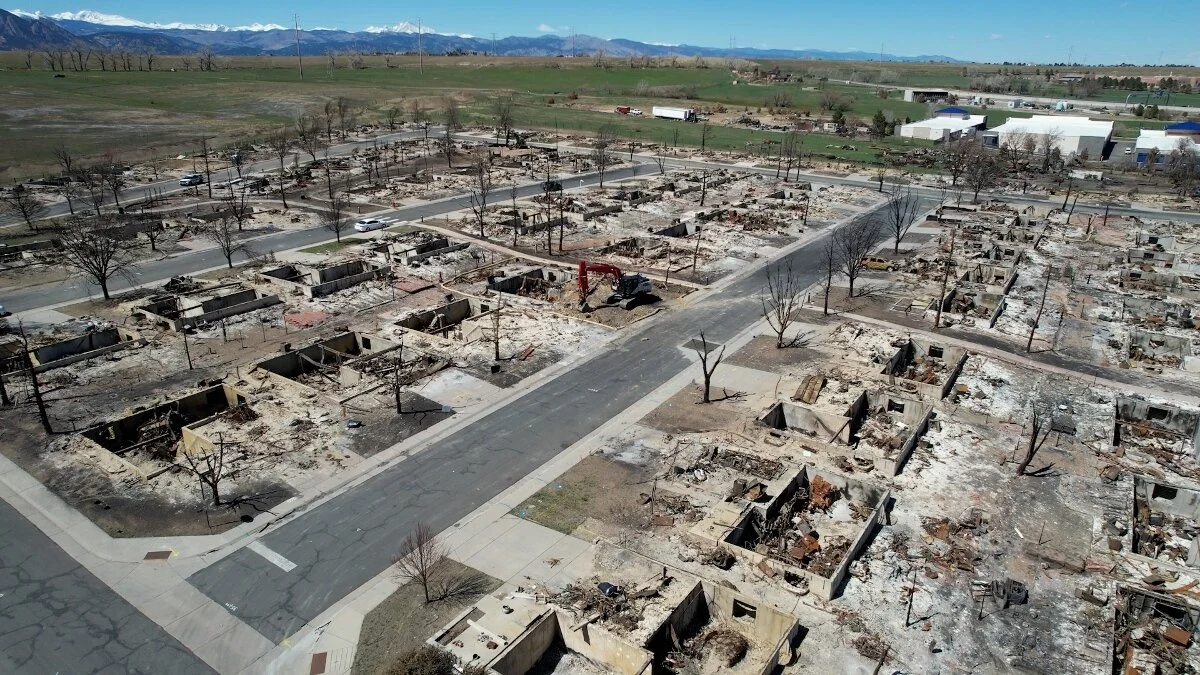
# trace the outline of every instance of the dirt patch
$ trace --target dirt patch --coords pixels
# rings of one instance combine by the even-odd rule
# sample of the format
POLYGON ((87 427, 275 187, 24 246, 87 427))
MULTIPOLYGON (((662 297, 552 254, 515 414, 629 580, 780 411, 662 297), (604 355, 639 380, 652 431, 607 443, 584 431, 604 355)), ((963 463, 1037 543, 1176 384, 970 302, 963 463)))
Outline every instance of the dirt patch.
POLYGON ((601 455, 593 455, 587 457, 513 510, 513 514, 567 534, 571 533, 590 517, 606 520, 616 510, 636 503, 641 492, 649 492, 649 483, 653 478, 653 469, 634 465, 601 455))
POLYGON ((367 614, 363 622, 352 671, 353 675, 373 675, 384 672, 400 653, 419 646, 437 629, 444 625, 484 595, 495 590, 502 582, 452 560, 446 560, 439 574, 440 581, 453 580, 452 588, 455 592, 449 597, 425 604, 422 586, 416 583, 405 584, 367 614))
POLYGON ((803 363, 810 363, 827 357, 814 350, 801 347, 776 348, 776 336, 757 336, 743 347, 726 359, 725 363, 761 370, 780 373, 789 371, 791 366, 803 363))
POLYGON ((397 414, 394 409, 379 410, 351 417, 362 423, 361 427, 352 428, 353 448, 354 452, 364 457, 370 457, 452 416, 453 411, 443 409, 440 403, 408 391, 402 391, 401 396, 402 413, 397 414))
MULTIPOLYGON (((746 416, 744 411, 740 411, 734 406, 732 401, 715 401, 709 404, 699 404, 701 397, 701 386, 691 385, 682 389, 638 422, 639 424, 670 434, 700 433, 733 427, 746 416)), ((714 388, 710 397, 717 399, 725 395, 719 388, 714 388)))

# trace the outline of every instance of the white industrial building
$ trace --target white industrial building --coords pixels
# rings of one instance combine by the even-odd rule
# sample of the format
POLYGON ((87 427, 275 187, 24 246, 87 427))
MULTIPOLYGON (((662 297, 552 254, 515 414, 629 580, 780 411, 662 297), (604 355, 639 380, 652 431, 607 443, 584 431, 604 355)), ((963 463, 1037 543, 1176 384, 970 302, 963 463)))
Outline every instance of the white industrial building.
POLYGON ((899 136, 907 138, 929 140, 937 142, 950 141, 971 137, 979 130, 983 129, 986 124, 987 119, 986 115, 971 115, 968 110, 952 107, 938 110, 933 118, 907 124, 901 126, 899 136))
POLYGON ((1162 165, 1166 162, 1173 152, 1182 148, 1195 153, 1200 153, 1200 148, 1190 136, 1171 134, 1165 129, 1141 129, 1135 145, 1136 162, 1139 166, 1146 164, 1150 158, 1151 150, 1157 150, 1156 165, 1162 165))
POLYGON ((1055 138, 1053 145, 1065 157, 1086 153, 1090 159, 1101 159, 1112 136, 1115 123, 1111 121, 1096 121, 1082 116, 1037 115, 1027 118, 1010 118, 1003 124, 984 133, 984 145, 996 147, 1015 144, 1022 147, 1028 137, 1040 148, 1044 142, 1044 136, 1051 135, 1055 138))

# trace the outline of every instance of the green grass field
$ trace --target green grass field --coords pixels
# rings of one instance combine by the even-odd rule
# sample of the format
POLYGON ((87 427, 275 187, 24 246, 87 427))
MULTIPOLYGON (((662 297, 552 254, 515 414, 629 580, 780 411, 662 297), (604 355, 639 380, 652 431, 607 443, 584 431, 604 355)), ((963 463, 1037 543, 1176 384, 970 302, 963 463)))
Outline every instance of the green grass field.
MULTIPOLYGON (((0 179, 8 180, 55 173, 52 149, 63 141, 77 154, 97 159, 106 152, 130 162, 194 152, 203 137, 217 147, 263 134, 336 97, 351 98, 365 121, 379 120, 392 106, 406 111, 415 100, 437 117, 436 110, 448 93, 460 99, 474 121, 489 122, 488 98, 501 91, 514 93, 519 103, 516 126, 593 132, 602 124, 615 123, 625 138, 671 145, 678 127, 680 145, 699 145, 699 127, 658 120, 619 117, 610 111, 619 103, 648 109, 654 105, 685 105, 708 111, 720 106, 757 115, 779 105, 781 95, 789 100, 785 111, 827 117, 820 104, 827 92, 838 93, 847 103, 851 121, 868 119, 880 109, 900 120, 925 118, 934 106, 904 102, 896 90, 881 99, 875 86, 848 86, 825 80, 849 79, 903 86, 966 86, 971 78, 1001 72, 1002 66, 974 64, 841 62, 808 60, 759 62, 763 70, 777 66, 799 79, 785 84, 746 84, 719 59, 681 59, 676 67, 633 68, 623 59, 609 59, 602 68, 589 59, 453 57, 426 57, 423 70, 415 57, 366 56, 363 69, 349 69, 343 60, 330 78, 324 59, 308 59, 303 81, 290 57, 234 57, 219 60, 220 70, 202 73, 183 57, 161 57, 154 72, 70 71, 57 78, 44 69, 25 70, 17 53, 0 53, 0 87, 5 103, 0 109, 0 179)), ((903 146, 898 139, 864 143, 814 135, 805 138, 806 149, 847 159, 871 161, 883 148, 903 146), (855 149, 825 148, 852 144, 855 149)), ((709 139, 714 148, 744 150, 775 134, 720 126, 709 139)), ((992 109, 987 112, 992 126, 1022 111, 992 109)), ((1117 125, 1122 134, 1155 123, 1123 120, 1117 125)), ((1200 105, 1200 94, 1172 98, 1172 103, 1200 105)), ((1123 103, 1125 92, 1107 91, 1102 95, 1123 103)))

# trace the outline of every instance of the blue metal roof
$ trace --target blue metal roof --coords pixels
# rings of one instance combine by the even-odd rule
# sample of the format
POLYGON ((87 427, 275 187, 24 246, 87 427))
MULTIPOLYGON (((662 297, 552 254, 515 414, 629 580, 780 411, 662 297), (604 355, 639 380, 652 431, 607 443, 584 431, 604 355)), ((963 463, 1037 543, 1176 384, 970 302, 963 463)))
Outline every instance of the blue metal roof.
POLYGON ((1169 131, 1181 131, 1200 132, 1200 122, 1192 121, 1186 121, 1168 125, 1164 128, 1169 131))
POLYGON ((940 109, 936 111, 936 114, 945 114, 966 115, 970 115, 969 111, 962 108, 956 107, 945 107, 947 108, 940 109))

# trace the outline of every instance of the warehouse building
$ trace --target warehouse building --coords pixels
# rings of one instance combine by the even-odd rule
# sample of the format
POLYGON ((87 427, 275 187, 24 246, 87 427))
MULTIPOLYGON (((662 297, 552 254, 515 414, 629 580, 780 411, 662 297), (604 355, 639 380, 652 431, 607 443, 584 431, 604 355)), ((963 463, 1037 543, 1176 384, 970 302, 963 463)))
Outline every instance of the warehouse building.
POLYGON ((1200 149, 1191 136, 1171 134, 1168 130, 1141 129, 1136 142, 1134 153, 1136 157, 1136 163, 1140 166, 1145 166, 1154 156, 1153 163, 1157 166, 1165 165, 1172 153, 1178 150, 1185 150, 1195 153, 1200 153, 1200 149))
POLYGON ((986 115, 972 115, 965 108, 949 107, 936 111, 935 117, 900 126, 900 137, 944 142, 973 137, 977 131, 982 130, 986 125, 986 115))
POLYGON ((1028 138, 1040 148, 1044 142, 1046 136, 1054 136, 1053 146, 1065 157, 1085 154, 1092 159, 1100 159, 1104 157, 1113 133, 1114 123, 1110 121, 1098 121, 1080 116, 1037 115, 1027 118, 1010 118, 1002 125, 983 133, 983 144, 990 147, 1001 147, 1015 144, 1022 147, 1028 138))

